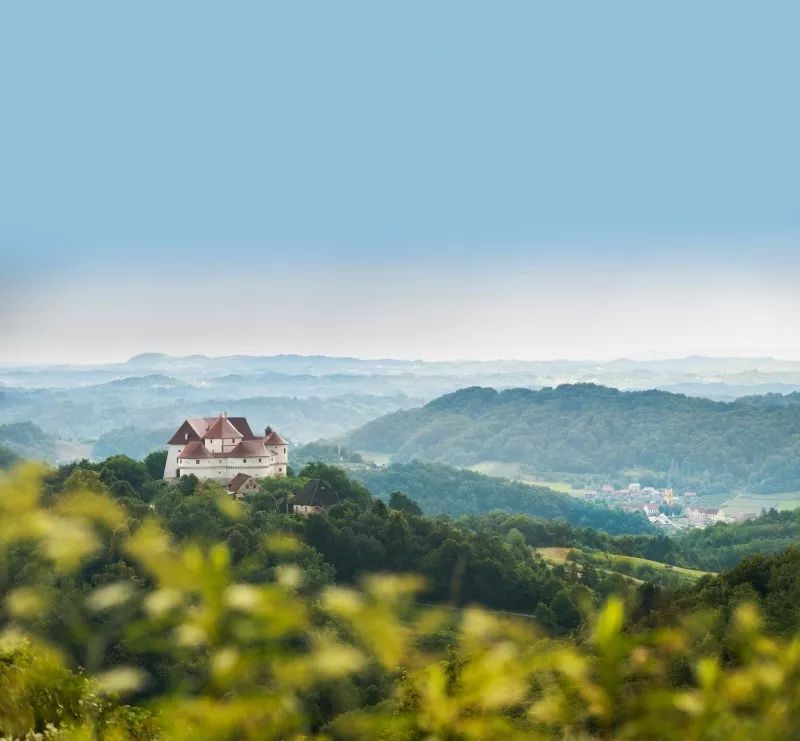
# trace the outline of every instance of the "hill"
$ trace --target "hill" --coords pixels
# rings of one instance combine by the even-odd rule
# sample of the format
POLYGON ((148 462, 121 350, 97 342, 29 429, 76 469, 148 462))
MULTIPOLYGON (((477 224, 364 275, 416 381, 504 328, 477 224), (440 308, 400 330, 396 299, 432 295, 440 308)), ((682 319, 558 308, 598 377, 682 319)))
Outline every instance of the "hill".
POLYGON ((56 442, 54 438, 32 422, 16 422, 0 425, 0 445, 18 456, 35 459, 50 460, 54 459, 56 442))
POLYGON ((743 399, 732 402, 719 402, 655 390, 628 392, 592 384, 575 384, 537 390, 517 388, 499 392, 491 388, 471 387, 437 398, 421 408, 396 412, 373 421, 343 438, 348 448, 389 454, 395 462, 415 459, 457 466, 472 466, 488 461, 513 462, 529 472, 544 475, 560 473, 595 477, 596 482, 608 477, 636 477, 643 483, 665 485, 669 474, 673 485, 710 493, 740 489, 760 493, 800 490, 800 407, 793 398, 774 397, 764 400, 743 399))
POLYGON ((4 469, 9 468, 20 460, 19 456, 11 450, 5 446, 0 444, 0 469, 4 469))
POLYGON ((623 555, 598 551, 585 551, 578 548, 560 547, 538 547, 535 551, 547 560, 556 563, 573 563, 581 569, 591 566, 602 571, 621 575, 636 583, 642 584, 646 582, 673 587, 692 583, 709 572, 686 568, 655 560, 634 556, 623 555))
POLYGON ((719 524, 703 529, 692 530, 675 539, 684 560, 706 570, 715 571, 731 568, 745 558, 757 553, 774 554, 800 542, 800 510, 778 512, 772 509, 753 520, 735 524, 719 524))
POLYGON ((705 577, 699 580, 691 591, 666 596, 659 607, 650 617, 651 621, 669 624, 678 616, 707 611, 713 616, 712 633, 720 642, 725 642, 730 630, 730 621, 735 607, 743 602, 755 603, 763 613, 768 631, 778 634, 793 634, 800 628, 800 546, 796 545, 771 555, 758 553, 743 559, 732 568, 714 577, 705 577))
POLYGON ((545 487, 535 486, 482 475, 471 471, 454 469, 440 464, 411 463, 395 464, 380 468, 355 467, 351 474, 377 496, 386 499, 394 491, 401 491, 417 502, 426 514, 446 514, 454 517, 497 511, 502 511, 552 519, 561 518, 576 526, 597 528, 613 534, 624 533, 631 534, 655 532, 652 527, 641 514, 624 512, 588 503, 545 487))

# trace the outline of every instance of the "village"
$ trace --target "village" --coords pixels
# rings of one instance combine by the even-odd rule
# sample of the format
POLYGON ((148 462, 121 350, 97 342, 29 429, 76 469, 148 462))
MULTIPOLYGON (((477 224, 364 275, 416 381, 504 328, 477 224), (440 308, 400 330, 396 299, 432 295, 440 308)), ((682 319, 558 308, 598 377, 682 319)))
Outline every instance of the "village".
POLYGON ((637 482, 630 482, 626 488, 617 489, 610 484, 604 484, 599 489, 586 491, 583 498, 594 503, 604 503, 611 507, 631 512, 642 512, 653 525, 667 531, 676 531, 694 528, 704 528, 714 524, 739 522, 755 518, 757 513, 726 514, 722 507, 708 507, 699 505, 697 492, 686 491, 679 495, 671 488, 658 489, 650 486, 643 486, 637 482))

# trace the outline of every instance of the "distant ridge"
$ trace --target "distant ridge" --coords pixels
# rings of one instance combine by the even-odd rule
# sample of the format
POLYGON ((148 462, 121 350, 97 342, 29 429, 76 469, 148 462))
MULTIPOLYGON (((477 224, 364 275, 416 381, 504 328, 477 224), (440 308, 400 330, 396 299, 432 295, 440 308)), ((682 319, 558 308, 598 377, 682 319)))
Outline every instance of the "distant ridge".
POLYGON ((164 388, 177 388, 189 386, 190 384, 175 378, 161 374, 151 374, 143 376, 134 376, 113 380, 96 385, 97 387, 114 388, 141 388, 145 389, 164 388))

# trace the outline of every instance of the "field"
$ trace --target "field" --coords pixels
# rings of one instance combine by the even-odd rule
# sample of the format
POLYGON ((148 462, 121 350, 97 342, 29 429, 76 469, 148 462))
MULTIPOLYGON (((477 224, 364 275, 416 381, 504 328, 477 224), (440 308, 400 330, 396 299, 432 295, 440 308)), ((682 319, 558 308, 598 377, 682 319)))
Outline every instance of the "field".
MULTIPOLYGON (((642 558, 606 553, 598 554, 593 552, 594 557, 599 555, 612 571, 615 564, 624 564, 628 566, 647 566, 659 570, 669 571, 683 576, 691 580, 695 580, 709 573, 703 571, 668 565, 664 563, 642 558)), ((543 547, 534 549, 544 558, 554 563, 566 563, 569 553, 580 549, 566 547, 543 547)))
POLYGON ((726 507, 732 496, 730 493, 717 493, 700 495, 694 498, 682 500, 683 506, 696 506, 714 508, 726 507))
POLYGON ((746 493, 740 493, 735 495, 723 504, 727 513, 734 514, 749 512, 759 514, 763 508, 781 510, 789 510, 800 508, 800 491, 773 494, 757 495, 746 493))
POLYGON ((569 483, 561 481, 551 481, 532 475, 520 472, 518 464, 499 461, 484 461, 470 467, 468 469, 487 476, 504 478, 526 484, 547 487, 559 492, 575 496, 581 496, 582 492, 573 488, 569 483))
POLYGON ((562 563, 566 562, 568 554, 575 549, 570 547, 540 547, 535 549, 537 553, 547 560, 556 563, 562 563))
POLYGON ((746 513, 760 514, 762 509, 791 510, 800 508, 800 491, 760 495, 745 492, 712 494, 698 496, 692 503, 697 506, 723 508, 728 515, 736 515, 746 513))
POLYGON ((663 569, 670 570, 676 573, 682 574, 693 579, 697 579, 710 573, 704 571, 669 565, 664 563, 643 558, 612 554, 606 554, 610 560, 638 565, 646 565, 658 569, 663 569))

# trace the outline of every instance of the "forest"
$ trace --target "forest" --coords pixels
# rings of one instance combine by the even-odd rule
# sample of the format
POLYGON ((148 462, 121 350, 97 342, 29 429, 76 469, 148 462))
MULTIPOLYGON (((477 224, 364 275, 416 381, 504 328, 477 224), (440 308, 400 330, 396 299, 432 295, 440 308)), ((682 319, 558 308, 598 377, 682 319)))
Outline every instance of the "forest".
POLYGON ((596 505, 542 486, 536 486, 483 475, 467 470, 455 469, 444 465, 414 461, 375 468, 357 467, 351 474, 378 496, 386 497, 393 491, 399 490, 411 496, 427 514, 447 514, 455 517, 499 510, 546 518, 562 518, 577 526, 591 527, 614 533, 653 533, 654 529, 641 513, 630 513, 600 505, 596 505))
POLYGON ((632 475, 644 485, 666 486, 712 493, 738 490, 766 493, 800 490, 800 395, 774 395, 723 402, 654 390, 627 392, 591 384, 576 384, 538 390, 518 389, 467 388, 435 399, 419 409, 395 412, 371 422, 342 439, 349 449, 389 453, 396 462, 417 460, 466 467, 489 460, 518 464, 524 471, 541 475, 574 474, 598 484, 612 481, 626 485, 632 475))
MULTIPOLYGON (((702 548, 697 536, 673 540, 657 534, 615 534, 552 519, 505 512, 429 517, 409 495, 398 490, 381 500, 339 468, 310 462, 295 476, 263 481, 261 491, 244 504, 232 500, 218 484, 187 476, 176 483, 161 481, 164 454, 155 452, 140 462, 121 456, 49 469, 20 467, 0 478, 0 592, 3 604, 0 649, 0 679, 8 690, 0 702, 0 731, 8 737, 37 732, 59 737, 190 738, 200 730, 212 738, 359 738, 381 729, 386 738, 535 738, 566 733, 579 736, 672 738, 676 728, 706 739, 757 727, 771 729, 771 738, 790 738, 795 731, 800 654, 786 646, 800 627, 798 549, 748 556, 731 570, 690 583, 667 579, 642 583, 587 557, 551 564, 537 555, 536 546, 572 546, 587 554, 618 553, 693 566, 702 548), (310 478, 324 481, 340 501, 327 512, 304 517, 287 513, 293 496, 310 478), (666 628, 682 638, 663 643, 666 628)), ((744 548, 772 550, 779 542, 763 538, 768 528, 796 541, 798 515, 771 512, 750 524, 712 527, 705 538, 720 560, 730 560, 744 548)))

